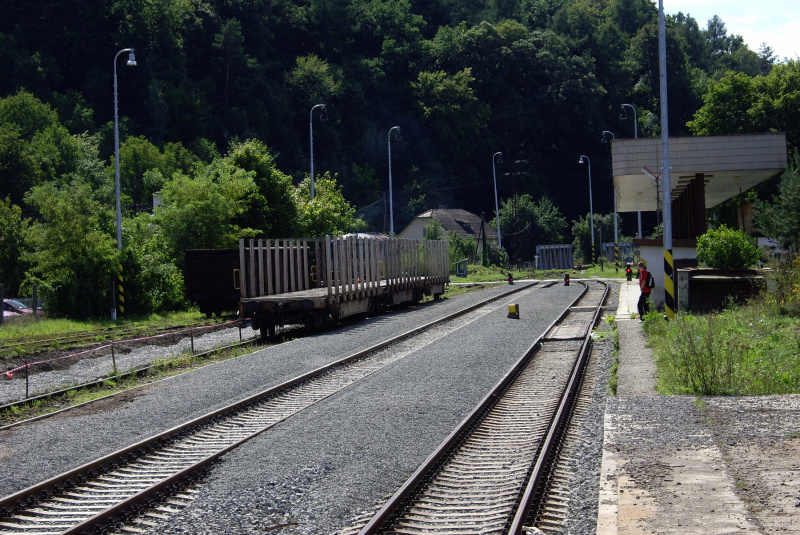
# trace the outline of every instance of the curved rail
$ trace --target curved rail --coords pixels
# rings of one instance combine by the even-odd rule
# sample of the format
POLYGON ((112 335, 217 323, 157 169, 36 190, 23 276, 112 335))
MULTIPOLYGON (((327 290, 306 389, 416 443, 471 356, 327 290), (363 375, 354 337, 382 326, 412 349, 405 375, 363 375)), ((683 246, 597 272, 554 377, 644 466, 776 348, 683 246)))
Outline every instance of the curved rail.
MULTIPOLYGON (((572 311, 570 306, 526 351, 516 364, 496 386, 428 458, 361 530, 358 535, 401 533, 466 532, 495 532, 502 527, 504 532, 518 534, 530 511, 532 499, 544 477, 547 461, 561 432, 564 418, 568 415, 590 347, 591 328, 587 329, 574 363, 566 374, 569 378, 560 395, 546 429, 540 433, 546 437, 538 446, 538 450, 522 485, 509 490, 513 485, 509 478, 502 478, 488 491, 484 485, 497 474, 485 475, 499 470, 485 466, 473 452, 491 448, 491 441, 483 440, 488 436, 496 441, 497 428, 515 408, 503 403, 504 398, 531 366, 535 356, 557 327, 572 311), (489 424, 490 431, 481 430, 477 445, 466 443, 498 407, 502 414, 489 424), (479 487, 473 495, 465 497, 449 491, 473 486, 479 487), (478 518, 484 513, 492 527, 476 525, 478 518), (438 479, 439 483, 424 500, 419 499, 438 479), (463 459, 457 459, 461 447, 467 452, 463 459), (513 512, 507 516, 500 510, 504 507, 513 512), (438 518, 444 518, 441 524, 436 524, 438 518), (474 476, 466 473, 474 468, 474 476)), ((530 430, 506 438, 516 449, 533 447, 529 438, 530 430)), ((608 287, 605 283, 605 290, 592 316, 591 326, 595 326, 608 293, 608 287)), ((519 462, 518 458, 502 459, 506 465, 519 462)), ((589 286, 585 286, 584 291, 574 302, 573 306, 585 296, 589 286)), ((522 402, 522 411, 530 411, 530 406, 522 402)))
MULTIPOLYGON (((73 512, 57 527, 57 533, 81 533, 104 528, 157 495, 169 492, 180 482, 190 480, 193 474, 204 470, 220 456, 300 410, 373 373, 382 366, 403 356, 381 356, 380 351, 402 340, 434 326, 461 316, 518 291, 532 288, 536 284, 524 285, 485 300, 440 319, 384 341, 330 364, 142 441, 0 500, 0 527, 11 525, 22 534, 24 519, 31 517, 23 512, 33 507, 43 508, 43 500, 58 501, 53 508, 59 512, 68 509, 73 512), (172 466, 171 470, 158 469, 157 473, 152 473, 153 466, 164 461, 172 466), (108 500, 109 491, 118 498, 108 500)), ((41 521, 52 524, 57 514, 41 521)))

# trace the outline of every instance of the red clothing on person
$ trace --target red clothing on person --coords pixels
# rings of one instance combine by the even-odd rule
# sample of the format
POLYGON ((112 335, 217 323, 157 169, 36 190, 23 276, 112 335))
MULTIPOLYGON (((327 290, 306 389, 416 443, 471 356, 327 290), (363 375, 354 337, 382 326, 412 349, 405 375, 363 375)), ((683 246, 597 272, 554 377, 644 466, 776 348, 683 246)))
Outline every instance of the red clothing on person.
POLYGON ((646 286, 647 277, 649 272, 645 268, 641 268, 639 272, 639 283, 640 289, 642 293, 647 294, 651 293, 652 289, 646 286))

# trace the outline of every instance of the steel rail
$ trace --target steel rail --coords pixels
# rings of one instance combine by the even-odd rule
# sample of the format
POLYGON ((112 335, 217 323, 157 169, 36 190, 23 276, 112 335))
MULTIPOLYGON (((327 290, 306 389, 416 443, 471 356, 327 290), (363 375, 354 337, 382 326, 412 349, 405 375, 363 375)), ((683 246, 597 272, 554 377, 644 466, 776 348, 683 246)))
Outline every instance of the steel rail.
POLYGON ((450 434, 440 445, 418 468, 361 530, 358 535, 374 535, 379 533, 392 518, 430 478, 430 474, 446 461, 450 454, 478 423, 482 418, 500 399, 531 360, 540 347, 547 334, 569 314, 571 308, 586 294, 588 287, 584 283, 577 282, 585 286, 580 295, 575 299, 525 351, 522 356, 517 362, 473 410, 450 434))
MULTIPOLYGON (((419 327, 415 328, 346 357, 227 406, 148 438, 91 462, 6 497, 0 500, 0 514, 6 517, 17 511, 22 510, 42 500, 73 486, 75 481, 80 481, 109 471, 122 462, 129 462, 142 457, 156 448, 171 443, 176 439, 206 425, 216 423, 226 417, 234 417, 238 412, 263 400, 291 390, 319 376, 369 355, 439 324, 456 318, 514 293, 535 287, 536 283, 525 285, 492 297, 419 327)), ((189 467, 157 485, 158 488, 140 492, 82 524, 84 530, 89 529, 88 521, 93 526, 107 525, 143 500, 174 486, 176 479, 185 480, 193 472, 204 469, 217 458, 240 443, 238 441, 200 461, 194 468, 189 467)))
MULTIPOLYGON (((591 338, 591 327, 583 342, 578 358, 575 363, 569 382, 566 386, 562 399, 550 425, 536 462, 533 468, 518 508, 515 514, 508 531, 508 535, 522 535, 524 526, 529 516, 533 503, 533 498, 539 490, 548 470, 548 466, 551 462, 552 454, 562 437, 565 430, 565 424, 578 396, 582 377, 590 354, 591 338)), ((607 284, 599 305, 596 309, 591 324, 592 328, 597 325, 609 291, 607 284)))
MULTIPOLYGON (((24 407, 30 404, 56 398, 77 390, 98 388, 103 387, 108 380, 118 381, 132 377, 140 377, 146 375, 152 370, 159 366, 151 364, 146 366, 121 373, 100 378, 96 380, 76 385, 55 391, 0 405, 0 413, 10 409, 24 407)), ((121 392, 113 392, 108 395, 93 399, 52 412, 0 426, 1 431, 24 424, 29 423, 43 419, 110 398, 137 387, 128 388, 121 392)), ((202 352, 192 354, 192 358, 200 358, 223 351, 254 344, 259 341, 259 336, 251 337, 251 338, 202 352)))

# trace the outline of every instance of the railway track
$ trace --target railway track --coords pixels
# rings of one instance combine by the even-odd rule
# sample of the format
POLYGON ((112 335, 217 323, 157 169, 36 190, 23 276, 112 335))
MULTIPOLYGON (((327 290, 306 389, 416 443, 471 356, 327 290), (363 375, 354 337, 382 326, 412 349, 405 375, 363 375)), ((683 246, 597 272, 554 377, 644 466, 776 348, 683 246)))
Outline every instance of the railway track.
MULTIPOLYGON (((431 339, 440 337, 487 312, 485 305, 510 294, 504 293, 432 323, 405 333, 234 404, 172 429, 0 500, 0 533, 88 533, 113 529, 121 518, 131 517, 135 512, 190 482, 227 452, 283 420, 404 357, 415 344, 407 339, 426 331, 431 339)), ((537 285, 520 285, 514 291, 527 290, 537 285)))
POLYGON ((173 332, 178 333, 187 329, 205 327, 215 325, 220 322, 203 320, 195 322, 159 327, 132 327, 128 326, 103 328, 89 331, 79 331, 60 334, 55 336, 47 335, 28 337, 17 339, 9 339, 0 345, 0 358, 5 358, 38 355, 53 351, 61 351, 85 347, 110 341, 123 342, 127 339, 149 336, 167 334, 173 332))
MULTIPOLYGON (((600 287, 600 283, 589 283, 588 291, 554 323, 544 335, 533 343, 514 368, 358 533, 362 535, 410 535, 436 533, 471 534, 483 533, 510 534, 530 533, 539 521, 548 483, 553 478, 550 469, 574 405, 589 352, 592 328, 596 324, 608 292, 607 286, 600 287)), ((550 521, 545 514, 544 523, 550 521)))

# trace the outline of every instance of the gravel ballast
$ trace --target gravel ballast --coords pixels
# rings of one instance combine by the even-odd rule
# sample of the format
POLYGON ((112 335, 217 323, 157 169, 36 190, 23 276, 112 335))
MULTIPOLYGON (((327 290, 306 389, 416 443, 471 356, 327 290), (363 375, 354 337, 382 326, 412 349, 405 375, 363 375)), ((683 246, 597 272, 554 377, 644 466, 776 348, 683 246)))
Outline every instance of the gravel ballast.
POLYGON ((507 301, 500 301, 493 312, 442 339, 438 339, 370 377, 300 413, 225 456, 222 465, 210 473, 195 502, 155 529, 150 533, 261 533, 281 525, 281 534, 309 534, 332 533, 347 527, 352 519, 375 509, 376 505, 394 492, 504 375, 515 361, 583 288, 577 285, 567 288, 556 286, 511 298, 521 309, 520 320, 507 319, 507 301))
MULTIPOLYGON (((67 413, 2 431, 0 487, 4 496, 135 442, 302 374, 367 346, 491 296, 503 294, 513 288, 506 285, 499 286, 369 319, 341 329, 259 350, 251 354, 215 364, 67 413)), ((456 336, 475 336, 475 342, 454 344, 461 350, 484 348, 488 353, 502 358, 472 357, 469 365, 452 365, 452 374, 446 379, 435 357, 410 359, 395 364, 394 369, 408 369, 408 375, 419 379, 395 378, 396 383, 409 385, 408 401, 389 403, 387 413, 418 403, 411 393, 417 387, 429 393, 453 387, 455 397, 470 396, 477 401, 485 390, 508 368, 511 351, 504 350, 508 341, 520 337, 520 347, 535 338, 554 315, 578 295, 581 287, 534 288, 529 296, 515 296, 497 300, 495 312, 485 318, 495 318, 486 335, 478 335, 479 325, 463 327, 456 336), (506 318, 506 304, 518 301, 523 315, 519 321, 506 318)), ((461 361, 457 351, 443 351, 443 363, 461 361)), ((333 425, 340 434, 349 435, 344 424, 333 425)), ((321 409, 315 408, 297 416, 305 419, 321 409)), ((294 447, 284 447, 283 451, 294 451, 305 445, 301 443, 294 447)), ((390 396, 391 389, 381 388, 382 396, 390 396)), ((450 416, 449 422, 461 420, 456 416, 450 416)), ((368 387, 357 384, 353 390, 368 387)), ((351 406, 341 412, 349 415, 351 406)), ((346 391, 341 397, 353 395, 346 391)))

